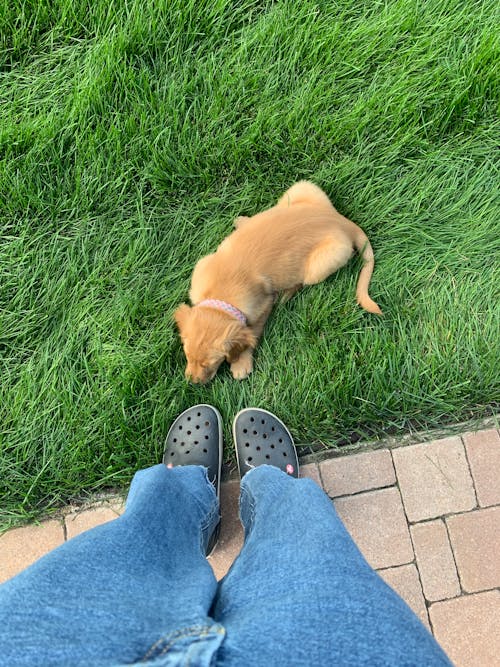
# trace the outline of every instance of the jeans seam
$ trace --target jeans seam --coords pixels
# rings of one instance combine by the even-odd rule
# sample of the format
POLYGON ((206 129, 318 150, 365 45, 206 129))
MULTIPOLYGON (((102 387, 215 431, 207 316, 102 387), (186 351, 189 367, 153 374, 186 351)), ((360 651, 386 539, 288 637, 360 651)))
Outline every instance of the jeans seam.
POLYGON ((153 657, 153 653, 158 649, 163 642, 169 642, 154 657, 165 655, 176 642, 185 638, 200 635, 201 637, 208 636, 210 633, 211 626, 205 625, 196 625, 176 631, 173 635, 168 635, 156 641, 148 650, 140 661, 141 662, 146 662, 153 657))

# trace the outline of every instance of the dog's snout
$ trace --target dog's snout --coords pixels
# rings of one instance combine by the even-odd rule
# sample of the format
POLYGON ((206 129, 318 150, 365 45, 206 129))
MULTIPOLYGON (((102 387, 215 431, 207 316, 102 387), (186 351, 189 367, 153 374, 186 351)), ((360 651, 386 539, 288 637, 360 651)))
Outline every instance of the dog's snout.
POLYGON ((185 372, 185 377, 188 382, 196 383, 199 382, 197 375, 192 369, 188 368, 185 372))
POLYGON ((211 379, 211 374, 206 372, 205 369, 197 369, 190 367, 188 367, 185 372, 185 377, 187 381, 196 384, 204 384, 211 379))

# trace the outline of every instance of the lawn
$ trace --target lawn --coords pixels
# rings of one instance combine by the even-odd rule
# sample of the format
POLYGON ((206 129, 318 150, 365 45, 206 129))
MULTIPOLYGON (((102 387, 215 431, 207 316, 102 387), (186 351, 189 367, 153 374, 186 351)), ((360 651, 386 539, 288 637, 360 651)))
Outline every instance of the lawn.
MULTIPOLYGON (((266 407, 284 417, 297 441, 327 447, 354 439, 400 433, 492 414, 499 399, 499 203, 497 185, 499 50, 494 28, 499 18, 495 3, 478 0, 340 0, 336 1, 178 0, 4 0, 0 12, 0 526, 8 526, 99 488, 126 485, 136 469, 159 461, 168 425, 178 412, 199 401, 216 404, 228 424, 238 409, 251 405, 266 407), (358 258, 322 284, 308 288, 274 310, 256 355, 255 371, 246 382, 235 382, 226 367, 209 386, 191 386, 183 379, 184 357, 171 315, 177 304, 187 299, 191 270, 199 257, 212 250, 231 229, 233 217, 271 206, 286 188, 303 177, 322 186, 340 211, 357 222, 369 235, 377 260, 370 293, 383 309, 383 319, 367 314, 355 304, 355 286, 361 263, 358 258)), ((231 457, 230 428, 226 429, 226 456, 231 457)))

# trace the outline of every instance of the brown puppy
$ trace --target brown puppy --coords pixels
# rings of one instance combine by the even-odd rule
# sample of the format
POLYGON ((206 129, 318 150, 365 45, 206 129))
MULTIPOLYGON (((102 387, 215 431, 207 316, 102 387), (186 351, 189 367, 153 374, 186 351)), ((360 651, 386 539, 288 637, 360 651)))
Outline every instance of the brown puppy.
POLYGON ((242 217, 235 220, 236 230, 221 243, 216 252, 202 258, 195 267, 192 277, 190 296, 193 307, 183 304, 174 313, 187 359, 186 378, 196 383, 205 383, 212 379, 223 361, 228 360, 234 379, 245 379, 253 369, 253 351, 278 294, 288 297, 304 285, 319 283, 348 262, 355 247, 365 260, 357 285, 357 302, 368 312, 381 314, 380 307, 368 296, 368 287, 374 266, 373 250, 364 232, 355 224, 337 212, 324 192, 311 182, 301 181, 292 186, 275 206, 250 218, 242 217))

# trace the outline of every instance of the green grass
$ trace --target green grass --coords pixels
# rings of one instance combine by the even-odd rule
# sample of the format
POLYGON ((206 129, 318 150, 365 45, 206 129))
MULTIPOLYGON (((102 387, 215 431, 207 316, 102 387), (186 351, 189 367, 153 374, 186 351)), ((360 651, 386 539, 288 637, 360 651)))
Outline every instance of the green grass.
POLYGON ((242 406, 261 405, 284 416, 298 442, 333 444, 358 436, 372 437, 490 414, 499 399, 499 216, 496 155, 499 51, 494 29, 499 17, 494 3, 472 0, 315 1, 199 0, 2 0, 0 7, 0 401, 0 522, 4 526, 36 515, 68 499, 107 486, 126 485, 135 469, 159 461, 168 424, 179 411, 199 401, 217 405, 227 423, 242 406), (190 274, 197 259, 217 246, 238 214, 252 214, 270 205, 300 177, 312 179, 326 190, 339 210, 359 223, 371 238, 377 262, 370 292, 384 310, 383 320, 366 314, 354 303, 359 260, 275 309, 257 353, 255 373, 244 383, 233 382, 227 368, 207 387, 189 386, 183 378, 184 358, 171 316, 176 305, 187 298, 190 274))

